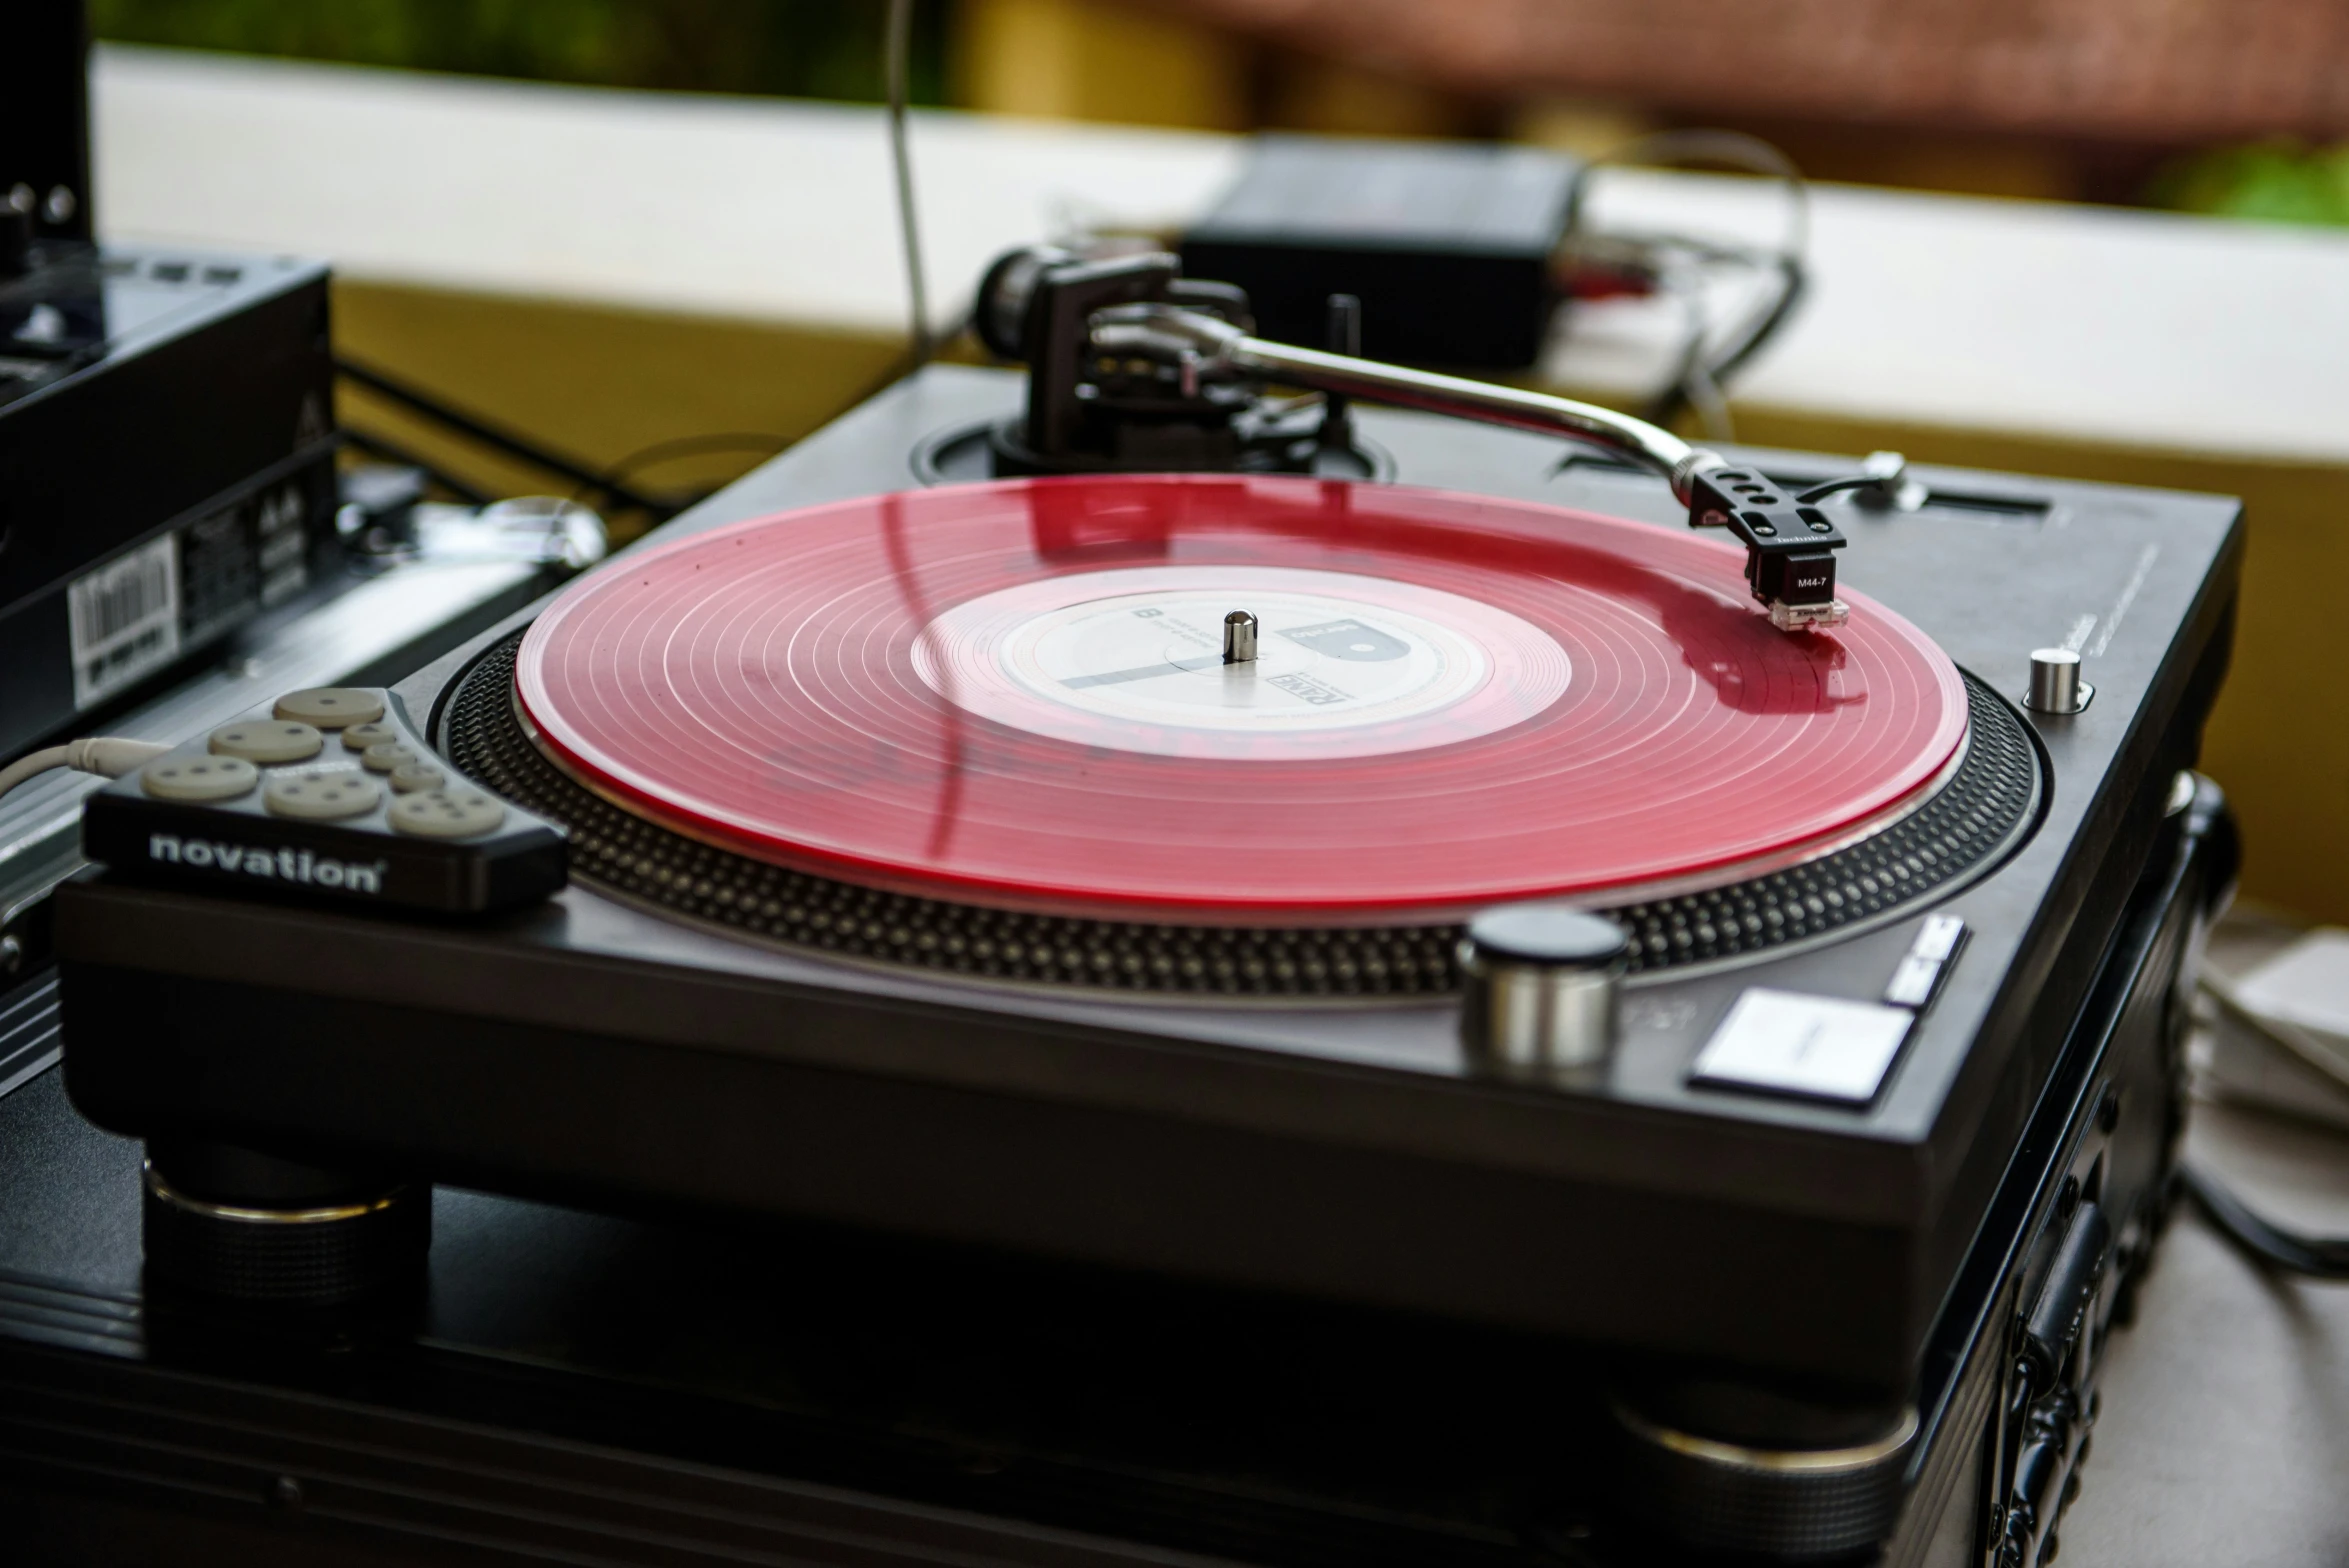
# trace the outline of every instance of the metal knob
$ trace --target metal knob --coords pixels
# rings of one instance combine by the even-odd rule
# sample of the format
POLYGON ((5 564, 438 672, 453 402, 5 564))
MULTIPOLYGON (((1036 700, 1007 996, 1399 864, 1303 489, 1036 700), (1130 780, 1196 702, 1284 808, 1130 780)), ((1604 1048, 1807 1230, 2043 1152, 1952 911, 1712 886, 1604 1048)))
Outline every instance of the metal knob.
POLYGON ((2094 688, 2080 678, 2080 657, 2076 652, 2063 648, 2041 648, 2030 654, 2030 683, 2025 702, 2034 711, 2049 714, 2072 714, 2081 711, 2093 696, 2094 688))
POLYGON ((1470 1049, 1499 1065, 1524 1070, 1582 1067, 1604 1060, 1615 1037, 1617 990, 1627 965, 1629 941, 1621 928, 1605 918, 1559 905, 1523 903, 1487 911, 1470 920, 1458 953, 1466 987, 1462 1022, 1470 1049))
POLYGON ((1259 624, 1256 616, 1244 610, 1234 610, 1227 614, 1223 623, 1223 662, 1228 665, 1252 662, 1257 659, 1259 624))

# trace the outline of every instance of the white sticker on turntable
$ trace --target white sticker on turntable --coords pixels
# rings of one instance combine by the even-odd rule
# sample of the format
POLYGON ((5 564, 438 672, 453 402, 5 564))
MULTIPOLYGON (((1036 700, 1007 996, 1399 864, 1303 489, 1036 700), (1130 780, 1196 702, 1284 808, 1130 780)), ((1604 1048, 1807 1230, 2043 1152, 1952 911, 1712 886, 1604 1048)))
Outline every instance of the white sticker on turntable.
POLYGON ((1912 1025, 1914 1017, 1906 1008, 1766 988, 1747 989, 1694 1061, 1689 1081, 1701 1086, 1753 1090, 1862 1105, 1872 1102, 1912 1025))
POLYGON ((937 618, 914 650, 923 681, 961 706, 1008 725, 1082 744, 1174 755, 1250 756, 1272 760, 1390 753, 1461 741, 1508 727, 1538 713, 1564 692, 1571 671, 1556 641, 1516 615, 1443 591, 1347 574, 1284 568, 1122 568, 1032 584, 970 601, 937 618), (1257 657, 1225 663, 1224 618, 1236 610, 1257 618, 1257 657))

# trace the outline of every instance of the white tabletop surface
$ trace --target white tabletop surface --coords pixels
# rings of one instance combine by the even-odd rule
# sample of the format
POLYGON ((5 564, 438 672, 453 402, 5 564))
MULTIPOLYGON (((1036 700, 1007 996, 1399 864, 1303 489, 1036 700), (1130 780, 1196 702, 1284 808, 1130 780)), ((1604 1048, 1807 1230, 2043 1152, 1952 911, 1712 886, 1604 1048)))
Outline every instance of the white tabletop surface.
MULTIPOLYGON (((2349 1555, 2349 1285, 2293 1278, 2258 1268, 2191 1208, 2182 1208, 2164 1240, 2140 1297, 2138 1321, 2110 1339, 2102 1387, 2103 1408, 2079 1496, 2061 1524, 2061 1568, 2338 1568, 2349 1555)), ((2327 1235, 2349 1234, 2349 1136, 2220 1103, 2195 1107, 2187 1152, 2276 1222, 2327 1235)))
MULTIPOLYGON (((550 86, 106 46, 93 66, 97 205, 103 233, 325 256, 348 277, 651 309, 890 331, 903 322, 903 281, 880 112, 862 107, 550 86)), ((2105 209, 1823 187, 1815 192, 1812 296, 1801 315, 1737 390, 1745 403, 1796 412, 2249 458, 2349 461, 2349 235, 2105 209)), ((994 253, 1088 219, 1177 227, 1229 182, 1243 144, 1207 134, 1035 123, 931 111, 915 117, 921 205, 940 317, 956 309, 994 253)), ((1603 221, 1766 236, 1778 221, 1777 193, 1755 182, 1634 172, 1607 176, 1595 209, 1603 221)), ((1571 328, 1552 374, 1580 386, 1636 388, 1652 364, 1653 326, 1634 308, 1590 311, 1571 328)))
MULTIPOLYGON (((2062 1565, 2073 1568, 2335 1568, 2349 1556, 2349 1284, 2293 1278, 2254 1264, 2192 1207, 2182 1203, 2141 1293, 2138 1320, 2108 1342, 2102 1410, 2080 1495, 2062 1526, 2062 1565)), ((2265 1217, 2309 1234, 2349 1235, 2349 1132, 2204 1097, 2193 1106, 2185 1153, 2265 1217)), ((2221 975, 2239 977, 2294 940, 2299 923, 2244 909, 2219 925, 2207 961, 2221 975)), ((2192 1055, 2201 1060, 2210 1043, 2198 1040, 2192 1055)))

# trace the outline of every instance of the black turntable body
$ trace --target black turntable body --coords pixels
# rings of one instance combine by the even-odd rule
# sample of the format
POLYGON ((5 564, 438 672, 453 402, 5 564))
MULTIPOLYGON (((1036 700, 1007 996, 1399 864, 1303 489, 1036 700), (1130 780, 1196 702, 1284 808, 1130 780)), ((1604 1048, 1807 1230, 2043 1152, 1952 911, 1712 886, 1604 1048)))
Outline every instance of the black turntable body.
MULTIPOLYGON (((2232 501, 2119 487, 1917 470, 1825 505, 1845 537, 1844 580, 1919 629, 1961 674, 1966 742, 1929 791, 1834 845, 1742 878, 1591 900, 1630 935, 1612 1050, 1579 1065, 1498 1059, 1463 1034, 1461 910, 1367 923, 967 912, 926 890, 785 866, 647 818, 547 751, 513 694, 530 611, 392 689, 393 708, 451 768, 569 833, 572 884, 547 901, 453 919, 253 896, 117 869, 66 889, 58 909, 68 1092, 84 1117, 147 1146, 150 1274, 166 1177, 230 1210, 251 1171, 316 1173, 312 1206, 442 1185, 430 1291, 324 1359, 206 1339, 219 1313, 126 1294, 121 1237, 0 1291, 0 1378, 27 1398, 0 1441, 71 1429, 69 1466, 303 1550, 379 1537, 600 1561, 853 1560, 1637 1561, 1717 1549, 1957 1563, 2039 1561, 2092 1422, 2101 1338, 2154 1253, 2182 1106, 2183 980, 2233 877, 2224 803, 2190 772, 2226 662, 2242 534, 2232 501), (1891 1045, 1850 1084, 1810 1076, 1843 1017, 1898 1016, 1891 1045), (2093 686, 2077 712, 2032 709, 2033 651, 2063 643, 2093 686), (1731 1015, 1783 997, 1809 1042, 1755 1066, 1731 1015), (260 1506, 281 1475, 308 1509, 260 1506), (690 1522, 657 1491, 699 1488, 690 1522)), ((993 473, 985 433, 1019 414, 1024 382, 1008 372, 932 366, 670 525, 615 566, 741 520, 993 473)), ((1362 466, 1405 486, 1580 509, 1680 532, 1683 511, 1657 477, 1523 431, 1358 408, 1362 466)), ((1080 511, 1038 548, 1123 569, 1165 558, 1165 541, 1080 511)), ((1837 476, 1832 459, 1753 450, 1736 460, 1791 494, 1837 476)))

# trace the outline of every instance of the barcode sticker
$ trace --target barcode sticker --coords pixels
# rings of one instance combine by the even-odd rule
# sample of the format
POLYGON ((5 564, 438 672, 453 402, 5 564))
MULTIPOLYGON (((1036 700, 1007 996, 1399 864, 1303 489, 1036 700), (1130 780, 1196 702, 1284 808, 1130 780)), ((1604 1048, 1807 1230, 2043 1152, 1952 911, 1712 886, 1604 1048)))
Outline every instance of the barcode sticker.
POLYGON ((174 659, 180 647, 180 593, 177 534, 167 534, 75 580, 68 588, 69 633, 76 709, 88 709, 174 659))

